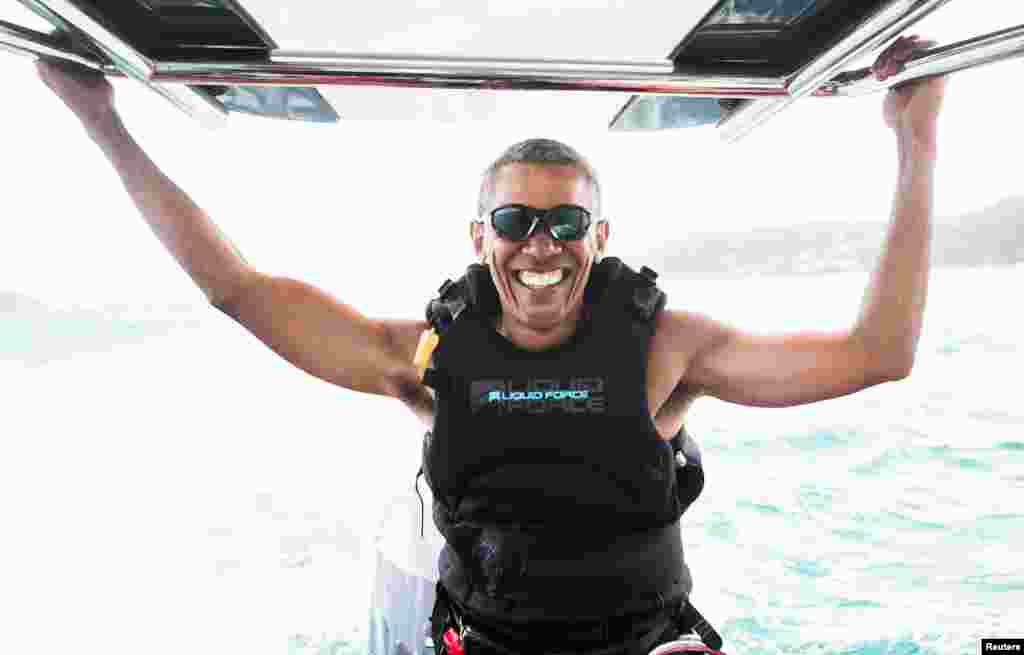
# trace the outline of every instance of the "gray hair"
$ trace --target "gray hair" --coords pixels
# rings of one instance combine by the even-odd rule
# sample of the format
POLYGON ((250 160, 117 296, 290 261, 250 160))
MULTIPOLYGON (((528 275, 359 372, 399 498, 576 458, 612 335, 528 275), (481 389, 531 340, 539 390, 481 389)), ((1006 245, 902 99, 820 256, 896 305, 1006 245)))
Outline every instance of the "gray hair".
POLYGON ((601 194, 598 178, 595 170, 588 161, 570 146, 552 139, 535 138, 519 142, 506 149, 484 172, 479 195, 477 217, 484 216, 493 201, 494 179, 498 171, 505 166, 514 163, 565 165, 573 165, 590 184, 593 192, 593 207, 590 208, 595 216, 600 216, 601 194))

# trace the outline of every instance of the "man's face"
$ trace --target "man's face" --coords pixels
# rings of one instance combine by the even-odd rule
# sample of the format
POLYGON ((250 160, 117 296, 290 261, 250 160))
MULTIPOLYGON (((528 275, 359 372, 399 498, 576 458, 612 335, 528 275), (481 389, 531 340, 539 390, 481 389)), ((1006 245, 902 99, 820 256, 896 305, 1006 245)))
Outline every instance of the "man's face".
POLYGON ((495 176, 493 201, 481 224, 473 224, 472 233, 476 253, 489 267, 501 301, 505 327, 525 328, 532 332, 547 332, 578 316, 594 256, 603 251, 608 232, 607 223, 594 218, 586 237, 576 241, 555 241, 543 224, 538 226, 526 241, 512 241, 501 238, 491 226, 489 212, 495 208, 510 204, 521 204, 545 210, 566 203, 593 210, 592 188, 573 166, 526 164, 505 165, 495 176), (525 284, 521 276, 524 271, 536 273, 561 272, 561 281, 551 285, 525 284))

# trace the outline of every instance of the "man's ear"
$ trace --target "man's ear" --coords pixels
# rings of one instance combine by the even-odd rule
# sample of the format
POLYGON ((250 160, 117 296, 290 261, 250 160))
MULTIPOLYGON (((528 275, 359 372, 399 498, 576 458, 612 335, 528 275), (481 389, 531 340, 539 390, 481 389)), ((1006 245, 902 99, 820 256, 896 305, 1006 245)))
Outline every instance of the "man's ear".
POLYGON ((473 244, 474 252, 476 259, 482 263, 484 260, 484 222, 474 220, 470 222, 470 236, 473 244))
POLYGON ((597 222, 595 231, 597 251, 599 255, 603 256, 606 252, 607 245, 610 235, 610 228, 607 220, 601 220, 597 222))

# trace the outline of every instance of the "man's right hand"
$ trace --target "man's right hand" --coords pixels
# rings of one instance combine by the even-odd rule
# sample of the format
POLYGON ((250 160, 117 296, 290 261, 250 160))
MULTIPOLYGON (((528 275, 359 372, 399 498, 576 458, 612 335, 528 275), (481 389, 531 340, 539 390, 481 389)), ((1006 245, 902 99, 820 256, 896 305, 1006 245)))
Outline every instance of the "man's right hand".
POLYGON ((102 73, 76 63, 67 61, 39 59, 36 64, 39 77, 75 114, 87 129, 95 127, 114 115, 114 89, 102 73))

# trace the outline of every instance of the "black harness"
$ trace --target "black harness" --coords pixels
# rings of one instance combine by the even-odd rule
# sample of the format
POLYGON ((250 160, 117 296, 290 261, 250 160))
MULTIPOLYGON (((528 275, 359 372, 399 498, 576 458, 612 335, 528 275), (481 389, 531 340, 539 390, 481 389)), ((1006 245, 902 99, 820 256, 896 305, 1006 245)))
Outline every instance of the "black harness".
POLYGON ((464 655, 480 653, 507 655, 522 655, 526 652, 536 652, 548 638, 564 639, 569 637, 587 642, 608 644, 607 646, 588 649, 584 655, 620 655, 623 649, 622 634, 633 634, 633 638, 628 640, 630 653, 636 651, 638 644, 643 652, 683 635, 696 634, 705 645, 718 654, 723 644, 722 638, 687 598, 681 602, 680 606, 663 615, 638 618, 627 616, 572 626, 558 625, 558 635, 538 634, 536 628, 511 630, 507 628, 499 635, 465 619, 464 613, 439 581, 435 586, 436 599, 429 621, 430 635, 435 645, 435 655, 459 655, 459 648, 464 655), (509 642, 532 645, 524 650, 514 650, 505 645, 509 642), (637 627, 637 621, 646 623, 637 627), (664 630, 667 623, 670 630, 664 630))
MULTIPOLYGON (((638 321, 650 323, 666 305, 666 295, 654 284, 658 274, 645 266, 637 273, 615 257, 606 257, 592 267, 583 300, 588 304, 596 304, 610 292, 626 300, 622 305, 638 321)), ((468 267, 465 275, 455 281, 446 280, 426 307, 426 318, 441 339, 461 316, 473 315, 483 318, 496 317, 502 307, 488 267, 477 264, 468 267)), ((681 514, 696 500, 704 487, 704 475, 696 443, 681 429, 671 441, 675 461, 676 489, 681 514)), ((432 620, 435 643, 445 653, 442 633, 451 628, 457 628, 460 638, 474 631, 465 625, 461 612, 440 581, 437 585, 437 599, 432 620)), ((721 639, 686 599, 671 618, 678 629, 684 633, 697 632, 708 645, 716 649, 721 647, 721 639)), ((450 385, 444 371, 431 367, 425 371, 424 384, 440 391, 450 385)), ((608 631, 603 622, 597 629, 608 631)), ((424 473, 421 466, 417 479, 424 473)), ((477 638, 483 635, 476 629, 477 638)))

